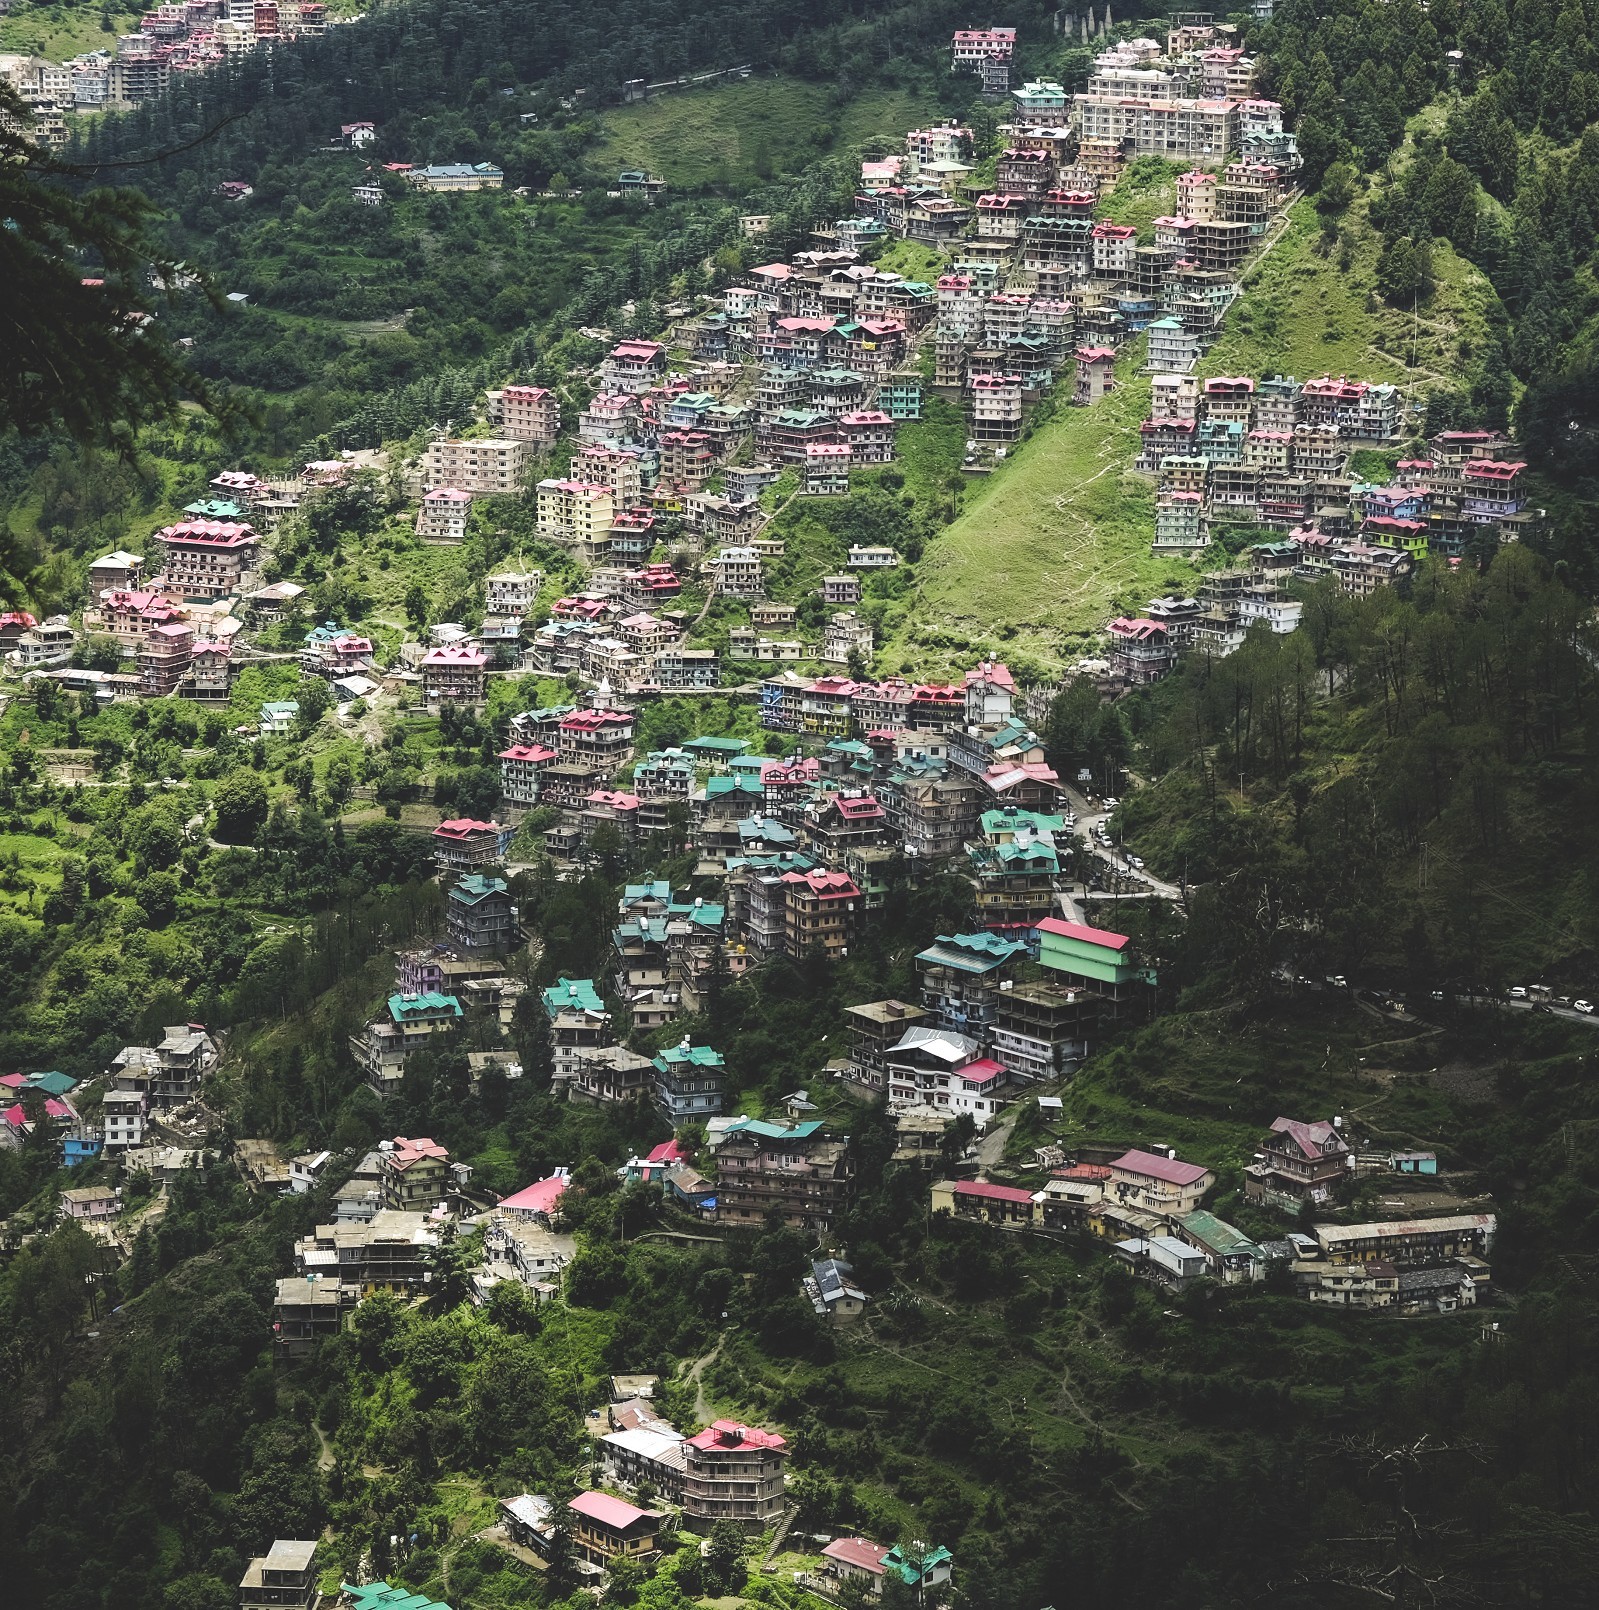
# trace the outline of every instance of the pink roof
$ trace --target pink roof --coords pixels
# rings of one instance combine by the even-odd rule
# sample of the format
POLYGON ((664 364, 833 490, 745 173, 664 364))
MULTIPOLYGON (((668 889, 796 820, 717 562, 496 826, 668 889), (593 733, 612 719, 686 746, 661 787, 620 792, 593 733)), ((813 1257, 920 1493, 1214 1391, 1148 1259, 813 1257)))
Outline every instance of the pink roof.
POLYGON ((688 1440, 690 1445, 702 1450, 713 1450, 720 1447, 746 1447, 766 1449, 782 1449, 787 1447, 786 1439, 779 1434, 752 1427, 733 1420, 720 1419, 688 1440))
MULTIPOLYGON (((45 1101, 45 1113, 48 1118, 59 1120, 72 1119, 76 1117, 75 1111, 69 1104, 52 1097, 47 1097, 45 1101)), ((13 1129, 19 1129, 27 1121, 24 1106, 20 1101, 0 1114, 6 1124, 13 1129)))
POLYGON ((448 1150, 430 1138, 418 1138, 414 1139, 398 1136, 393 1140, 393 1150, 387 1154, 390 1166, 402 1172, 414 1164, 425 1159, 448 1161, 448 1150))
POLYGON ((1128 937, 1109 931, 1052 917, 1041 920, 1035 927, 1040 931, 1120 951, 1130 943, 1128 937))
POLYGON ((460 665, 474 667, 482 667, 487 665, 487 655, 485 651, 471 644, 460 643, 431 648, 423 657, 423 666, 460 665))
POLYGON ((646 1162, 667 1164, 689 1160, 689 1154, 681 1145, 678 1139, 674 1138, 656 1145, 646 1156, 646 1162))
POLYGON ((540 764, 555 760, 558 756, 558 751, 536 744, 531 745, 514 745, 499 753, 498 758, 540 764))
POLYGON ((497 824, 468 818, 443 820, 433 831, 431 836, 459 840, 480 833, 496 834, 501 830, 497 824))
POLYGON ((1006 1072, 1005 1066, 991 1058, 981 1058, 957 1070, 958 1076, 969 1083, 978 1084, 987 1084, 999 1078, 1006 1072))
POLYGON ((1033 1194, 1024 1189, 1000 1185, 984 1181, 957 1181, 953 1187, 953 1193, 958 1196, 1020 1204, 1031 1203, 1033 1194))
POLYGON ((1116 1170, 1157 1179, 1179 1186, 1193 1185, 1206 1176, 1210 1171, 1201 1165, 1188 1163, 1132 1148, 1110 1166, 1116 1170))
POLYGON ((514 1212, 535 1213, 547 1213, 552 1210, 570 1182, 563 1176, 552 1176, 533 1183, 509 1197, 502 1199, 499 1206, 514 1212))
POLYGON ((888 1547, 862 1538, 849 1537, 836 1539, 821 1550, 822 1554, 845 1565, 877 1575, 884 1574, 883 1559, 889 1551, 888 1547))
POLYGON ((640 1509, 616 1497, 598 1491, 589 1491, 577 1495, 568 1505, 571 1510, 619 1531, 624 1530, 641 1520, 658 1520, 659 1516, 657 1512, 640 1509))
POLYGON ((1348 1151, 1337 1128, 1329 1121, 1306 1122, 1278 1116, 1271 1125, 1271 1132, 1284 1134, 1294 1141, 1306 1159, 1314 1160, 1325 1155, 1323 1148, 1328 1140, 1337 1140, 1339 1151, 1348 1151))
POLYGON ((157 534, 158 540, 215 549, 231 549, 253 544, 258 540, 252 527, 247 524, 197 520, 184 522, 164 528, 157 534))

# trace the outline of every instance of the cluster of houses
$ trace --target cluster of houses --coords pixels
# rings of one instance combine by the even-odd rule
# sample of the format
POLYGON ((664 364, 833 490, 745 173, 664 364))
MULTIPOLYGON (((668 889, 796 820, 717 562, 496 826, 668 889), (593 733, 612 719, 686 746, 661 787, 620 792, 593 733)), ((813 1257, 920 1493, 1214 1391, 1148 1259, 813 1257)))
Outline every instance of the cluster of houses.
MULTIPOLYGON (((1149 420, 1142 427, 1147 447, 1140 467, 1158 474, 1155 550, 1199 553, 1210 544, 1209 521, 1235 519, 1284 527, 1278 538, 1251 546, 1248 567, 1207 573, 1196 596, 1153 598, 1143 616, 1117 618, 1108 624, 1110 674, 1122 685, 1140 685, 1161 678, 1189 648, 1219 658, 1241 647, 1251 627, 1263 622, 1276 634, 1297 630, 1304 606, 1286 592, 1286 583, 1331 577, 1343 593, 1360 598, 1407 579, 1430 552, 1458 565, 1474 538, 1516 541, 1544 512, 1529 505, 1523 462, 1507 437, 1489 430, 1443 431, 1429 441, 1422 456, 1400 459, 1390 484, 1361 481, 1347 472, 1352 445, 1389 439, 1368 434, 1399 408, 1392 388, 1328 379, 1304 384, 1269 379, 1260 381, 1253 416, 1270 418, 1274 396, 1303 408, 1305 393, 1346 397, 1352 412, 1367 393, 1380 394, 1365 426, 1330 420, 1249 428, 1237 418, 1233 447, 1242 446, 1244 461, 1208 457, 1221 432, 1202 435, 1206 421, 1149 420), (1199 451, 1167 453, 1171 430, 1185 431, 1199 451), (1259 462, 1266 452, 1280 452, 1289 467, 1271 471, 1259 462), (1301 453, 1322 459, 1323 468, 1299 464, 1301 453)), ((1255 382, 1227 379, 1203 382, 1202 397, 1235 395, 1241 416, 1255 382)))
POLYGON ((1290 376, 1197 378, 1185 373, 1161 373, 1154 377, 1152 415, 1140 425, 1141 450, 1135 467, 1157 479, 1154 547, 1157 552, 1190 553, 1209 546, 1211 523, 1234 521, 1281 528, 1313 558, 1325 549, 1313 539, 1323 538, 1338 551, 1383 547, 1416 557, 1431 551, 1458 558, 1472 538, 1485 532, 1514 542, 1538 517, 1528 504, 1524 462, 1516 458, 1510 438, 1490 430, 1440 431, 1415 457, 1399 459, 1389 483, 1370 482, 1351 472, 1351 454, 1359 447, 1384 447, 1400 439, 1405 425, 1403 399, 1395 386, 1327 375, 1301 383, 1290 376))
MULTIPOLYGON (((1099 1239, 1138 1276, 1167 1291, 1181 1291, 1203 1278, 1225 1285, 1249 1285, 1282 1268, 1298 1295, 1314 1303, 1402 1315, 1453 1312, 1484 1300, 1491 1292, 1490 1254, 1497 1223, 1491 1212, 1460 1212, 1350 1224, 1329 1221, 1276 1239, 1255 1240, 1200 1205, 1218 1182, 1212 1169, 1179 1158, 1170 1148, 1142 1149, 1086 1144, 1068 1164, 1058 1147, 1041 1148, 1038 1160, 1050 1169, 1040 1190, 977 1179, 942 1179, 932 1186, 932 1207, 962 1220, 1049 1235, 1085 1233, 1099 1239)), ((1309 1121, 1277 1117, 1244 1174, 1248 1199, 1287 1212, 1333 1208, 1339 1185, 1365 1172, 1433 1173, 1437 1162, 1431 1153, 1356 1153, 1339 1119, 1309 1121)))
MULTIPOLYGON (((1162 47, 1152 39, 1136 39, 1100 52, 1084 93, 1069 95, 1059 84, 1033 81, 1008 92, 1013 106, 991 182, 977 179, 970 130, 952 122, 910 132, 904 155, 864 162, 854 219, 836 222, 829 234, 843 247, 891 234, 945 250, 952 258, 927 299, 914 287, 913 330, 934 315, 935 385, 965 398, 973 449, 1000 452, 1020 435, 1025 407, 1070 373, 1073 402, 1091 404, 1113 386, 1115 352, 1130 336, 1147 331, 1150 369, 1186 373, 1215 338, 1238 291, 1240 272, 1289 194, 1299 160, 1293 135, 1283 132, 1281 106, 1253 96, 1254 62, 1230 42, 1232 29, 1185 16, 1162 47), (1195 164, 1178 183, 1178 213, 1155 220, 1150 238, 1100 216, 1101 199, 1129 159, 1148 153, 1195 164)), ((963 30, 954 37, 954 64, 977 71, 987 92, 1009 82, 1013 29, 963 30)))
POLYGON ((49 146, 64 146, 68 140, 66 114, 125 109, 165 94, 175 75, 207 71, 222 65, 231 57, 284 41, 323 35, 330 21, 325 0, 163 0, 138 18, 138 31, 118 37, 114 50, 92 51, 60 63, 30 55, 0 55, 0 77, 15 89, 33 114, 32 137, 49 146))

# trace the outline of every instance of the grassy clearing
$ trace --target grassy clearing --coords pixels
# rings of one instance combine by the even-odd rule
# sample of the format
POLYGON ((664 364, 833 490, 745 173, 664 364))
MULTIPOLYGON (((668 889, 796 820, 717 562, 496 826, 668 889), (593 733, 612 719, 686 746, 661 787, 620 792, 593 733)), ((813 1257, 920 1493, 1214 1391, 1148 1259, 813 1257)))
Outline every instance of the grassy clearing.
POLYGON ((1136 227, 1141 239, 1152 236, 1153 219, 1173 215, 1177 212, 1177 178, 1186 166, 1157 157, 1144 157, 1129 165, 1098 212, 1108 222, 1136 227))
POLYGON ((114 6, 110 9, 110 27, 103 26, 101 9, 87 6, 69 8, 56 4, 45 6, 18 6, 0 20, 0 52, 39 55, 58 62, 98 50, 115 51, 117 35, 137 29, 140 10, 114 6))
MULTIPOLYGON (((1154 495, 1149 481, 1129 471, 1150 394, 1139 345, 1127 351, 1118 367, 1120 389, 1093 410, 1057 406, 1004 467, 967 497, 963 512, 933 544, 921 568, 919 593, 889 652, 895 664, 925 664, 941 649, 952 662, 969 663, 973 649, 1021 650, 1050 666, 1072 658, 1114 614, 1141 608, 1150 596, 1192 582, 1190 565, 1150 554, 1154 495)), ((1320 252, 1318 215, 1307 201, 1291 208, 1283 233, 1250 275, 1224 335, 1202 362, 1202 374, 1287 372, 1305 378, 1331 372, 1395 382, 1418 394, 1450 378, 1461 344, 1480 340, 1492 294, 1483 276, 1440 243, 1436 253, 1437 291, 1429 304, 1413 313, 1384 307, 1371 293, 1379 243, 1357 207, 1346 222, 1347 261, 1320 252)), ((1150 178, 1123 194, 1112 214, 1131 222, 1160 212, 1159 185, 1150 178)))
POLYGON ((589 165, 603 172, 642 168, 661 175, 677 190, 747 190, 774 174, 796 172, 821 156, 879 135, 896 141, 935 109, 930 99, 902 90, 871 90, 850 97, 824 86, 771 77, 675 95, 606 113, 601 140, 588 152, 589 165))

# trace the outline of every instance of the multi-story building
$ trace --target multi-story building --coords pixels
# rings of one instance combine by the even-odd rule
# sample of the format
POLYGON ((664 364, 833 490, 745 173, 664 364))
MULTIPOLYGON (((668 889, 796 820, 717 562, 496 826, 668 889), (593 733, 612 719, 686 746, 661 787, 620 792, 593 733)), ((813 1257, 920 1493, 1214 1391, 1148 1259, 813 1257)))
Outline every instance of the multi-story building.
POLYGON ((560 433, 560 409, 558 397, 549 389, 528 385, 508 385, 499 392, 500 427, 508 438, 546 446, 553 445, 560 433))
POLYGON ((973 373, 968 377, 967 385, 972 437, 980 443, 1007 444, 1015 441, 1020 435, 1023 413, 1023 381, 1020 373, 973 373))
POLYGON ((393 1211, 428 1212, 443 1203, 448 1194, 450 1182, 449 1152, 430 1138, 411 1139, 401 1136, 380 1145, 381 1189, 384 1206, 393 1211))
POLYGON ((153 537, 161 550, 161 564, 154 586, 178 599, 212 600, 240 593, 243 576, 253 568, 260 539, 250 525, 233 521, 189 520, 162 529, 153 537))
POLYGON ((265 1556, 252 1558, 239 1585, 238 1610, 313 1610, 320 1598, 315 1566, 316 1542, 276 1539, 265 1556))
POLYGON ((760 1227, 769 1211, 776 1209, 790 1227, 810 1231, 825 1229, 846 1203, 854 1168, 845 1140, 828 1136, 822 1123, 813 1119, 790 1127, 757 1120, 744 1120, 730 1127, 717 1151, 719 1221, 734 1228, 760 1227))
POLYGON ((697 1122, 721 1112, 725 1063, 721 1053, 707 1046, 693 1046, 686 1037, 678 1045, 666 1048, 655 1057, 654 1100, 663 1117, 674 1126, 687 1122, 697 1122))
POLYGON ((984 931, 967 934, 942 935, 916 958, 922 1002, 934 1025, 981 1040, 993 1022, 1001 983, 1014 975, 1018 963, 1026 954, 1026 943, 984 931))
POLYGON ((728 1420, 718 1420, 682 1444, 683 1462, 682 1504, 685 1521, 696 1530, 709 1531, 718 1521, 730 1520, 749 1531, 764 1531, 777 1521, 784 1509, 784 1461, 790 1451, 783 1436, 728 1420))
POLYGON ((1257 1148, 1254 1159, 1244 1170, 1246 1196, 1253 1200, 1264 1199, 1296 1204, 1305 1201, 1326 1203, 1339 1183, 1351 1178, 1353 1154, 1344 1136, 1340 1119, 1307 1122, 1278 1116, 1257 1148))
POLYGON ((141 695, 151 698, 165 697, 174 693, 190 669, 197 638, 192 627, 184 623, 171 622, 157 626, 143 637, 138 648, 137 659, 141 695))
POLYGON ((446 543, 464 543, 472 501, 472 493, 452 487, 439 487, 425 492, 419 507, 415 530, 417 535, 427 541, 446 543))
POLYGON ((435 864, 441 877, 449 879, 496 865, 503 860, 510 845, 514 830, 502 824, 470 818, 456 818, 443 820, 433 831, 431 837, 435 864))
POLYGON ((526 462, 527 446, 524 441, 505 438, 488 438, 469 440, 436 439, 427 448, 422 461, 423 480, 428 486, 453 488, 480 496, 506 496, 515 494, 526 462))
POLYGON ((701 572, 721 596, 759 600, 764 594, 764 580, 760 555, 753 546, 726 547, 702 564, 701 572))
POLYGON ((398 993, 389 998, 384 1015, 369 1023, 348 1042, 357 1065, 361 1067, 371 1088, 380 1096, 390 1094, 400 1083, 408 1056, 426 1045, 434 1033, 454 1031, 463 1019, 464 1012, 456 996, 425 992, 416 994, 398 993))
POLYGON ((471 642, 458 642, 429 649, 422 658, 421 671, 424 696, 429 703, 457 702, 482 703, 485 697, 488 662, 487 652, 471 642))
POLYGON ((446 903, 446 928, 450 943, 468 954, 497 954, 513 949, 519 936, 516 906, 503 879, 472 872, 460 878, 450 890, 446 903))
POLYGON ((617 507, 615 495, 609 486, 596 482, 550 478, 540 482, 537 489, 537 532, 543 538, 571 548, 588 564, 597 563, 608 555, 617 507))

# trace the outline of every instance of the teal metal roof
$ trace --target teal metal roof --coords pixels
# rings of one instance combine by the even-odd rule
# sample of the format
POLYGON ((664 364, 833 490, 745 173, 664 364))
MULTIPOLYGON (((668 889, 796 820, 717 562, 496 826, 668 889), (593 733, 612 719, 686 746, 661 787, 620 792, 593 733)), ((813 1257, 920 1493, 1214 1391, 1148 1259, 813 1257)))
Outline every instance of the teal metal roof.
POLYGON ((558 983, 543 990, 542 995, 547 1011, 552 1017, 565 1009, 584 1010, 602 1013, 605 1009, 603 1002, 592 981, 588 979, 577 980, 562 978, 558 983))
POLYGON ((458 1018, 464 1015, 456 996, 429 991, 410 996, 397 993, 388 998, 388 1009, 392 1020, 397 1023, 446 1015, 458 1018))
POLYGON ((778 1125, 762 1120, 746 1120, 730 1127, 727 1134, 748 1134, 761 1139, 776 1140, 795 1140, 808 1139, 824 1127, 820 1120, 811 1120, 792 1126, 778 1125))

